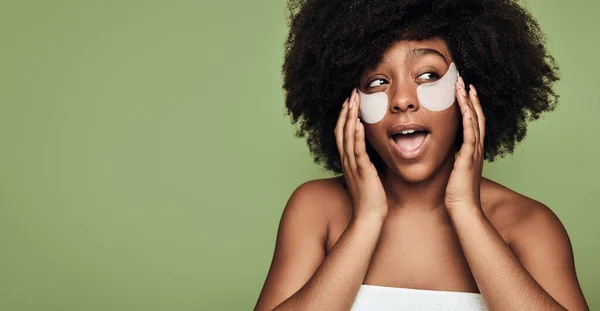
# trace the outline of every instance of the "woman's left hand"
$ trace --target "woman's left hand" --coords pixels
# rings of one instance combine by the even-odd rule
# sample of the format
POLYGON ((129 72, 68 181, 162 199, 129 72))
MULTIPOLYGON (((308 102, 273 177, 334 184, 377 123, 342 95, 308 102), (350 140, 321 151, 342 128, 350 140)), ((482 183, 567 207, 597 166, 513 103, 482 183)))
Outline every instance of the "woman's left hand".
POLYGON ((463 79, 459 78, 456 87, 456 92, 459 106, 462 114, 463 123, 463 143, 456 159, 446 189, 445 201, 447 210, 453 210, 465 208, 481 208, 480 195, 480 184, 482 175, 483 163, 485 128, 485 119, 476 90, 471 84, 470 91, 467 95, 463 79))

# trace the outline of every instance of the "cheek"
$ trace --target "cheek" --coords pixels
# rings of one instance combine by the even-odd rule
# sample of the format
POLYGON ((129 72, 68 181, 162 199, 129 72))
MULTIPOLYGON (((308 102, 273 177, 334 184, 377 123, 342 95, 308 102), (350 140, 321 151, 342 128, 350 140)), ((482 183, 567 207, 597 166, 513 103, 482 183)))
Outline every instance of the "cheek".
POLYGON ((455 104, 453 109, 451 109, 451 115, 449 119, 449 125, 448 125, 451 130, 452 134, 455 136, 458 131, 461 127, 462 121, 462 116, 458 104, 455 104))
POLYGON ((380 149, 387 144, 387 135, 385 130, 381 128, 376 125, 365 124, 365 138, 366 142, 370 144, 378 153, 382 150, 380 149))
POLYGON ((371 144, 372 146, 376 141, 376 137, 379 136, 375 133, 377 132, 375 128, 374 130, 374 126, 363 123, 365 131, 365 140, 366 142, 371 144))
POLYGON ((437 139, 438 143, 452 144, 454 142, 460 128, 460 125, 462 121, 462 117, 458 105, 455 104, 452 108, 441 112, 434 113, 437 115, 436 129, 437 139))

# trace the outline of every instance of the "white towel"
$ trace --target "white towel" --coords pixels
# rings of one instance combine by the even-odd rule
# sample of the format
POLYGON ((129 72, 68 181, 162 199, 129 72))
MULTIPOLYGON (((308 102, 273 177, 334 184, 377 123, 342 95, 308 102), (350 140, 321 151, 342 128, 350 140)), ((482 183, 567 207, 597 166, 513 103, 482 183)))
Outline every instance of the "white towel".
POLYGON ((435 310, 454 311, 488 311, 481 293, 457 292, 433 290, 429 290, 402 288, 368 285, 362 284, 353 304, 351 311, 408 311, 412 310, 417 311, 431 311, 435 310))

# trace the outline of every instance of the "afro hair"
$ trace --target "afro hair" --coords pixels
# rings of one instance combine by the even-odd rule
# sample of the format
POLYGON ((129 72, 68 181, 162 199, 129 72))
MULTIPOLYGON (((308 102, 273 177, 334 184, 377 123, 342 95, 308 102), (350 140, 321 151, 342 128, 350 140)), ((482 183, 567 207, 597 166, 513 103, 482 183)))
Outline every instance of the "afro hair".
MULTIPOLYGON (((305 137, 315 161, 334 173, 342 173, 341 163, 335 141, 334 129, 342 104, 365 70, 375 67, 380 61, 384 52, 397 40, 420 40, 436 37, 444 39, 463 78, 469 83, 476 85, 486 119, 486 139, 484 143, 484 158, 489 161, 513 152, 516 144, 525 138, 527 121, 538 119, 542 112, 554 110, 559 97, 551 87, 558 79, 558 66, 546 49, 544 36, 537 22, 526 9, 513 0, 290 0, 287 4, 289 32, 285 45, 282 71, 286 113, 296 128, 296 137, 305 137)), ((373 164, 382 166, 380 158, 367 141, 367 149, 373 164)))

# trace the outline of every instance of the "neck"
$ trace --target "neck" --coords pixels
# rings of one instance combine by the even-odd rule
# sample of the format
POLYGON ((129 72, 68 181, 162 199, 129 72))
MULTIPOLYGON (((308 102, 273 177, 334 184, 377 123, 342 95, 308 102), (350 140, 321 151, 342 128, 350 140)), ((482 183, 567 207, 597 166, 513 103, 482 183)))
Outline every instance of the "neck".
POLYGON ((445 209, 445 192, 448 181, 454 165, 454 153, 451 153, 429 179, 418 182, 410 182, 405 180, 386 167, 383 179, 383 185, 387 194, 388 208, 390 211, 399 210, 417 210, 430 211, 434 210, 445 209))

